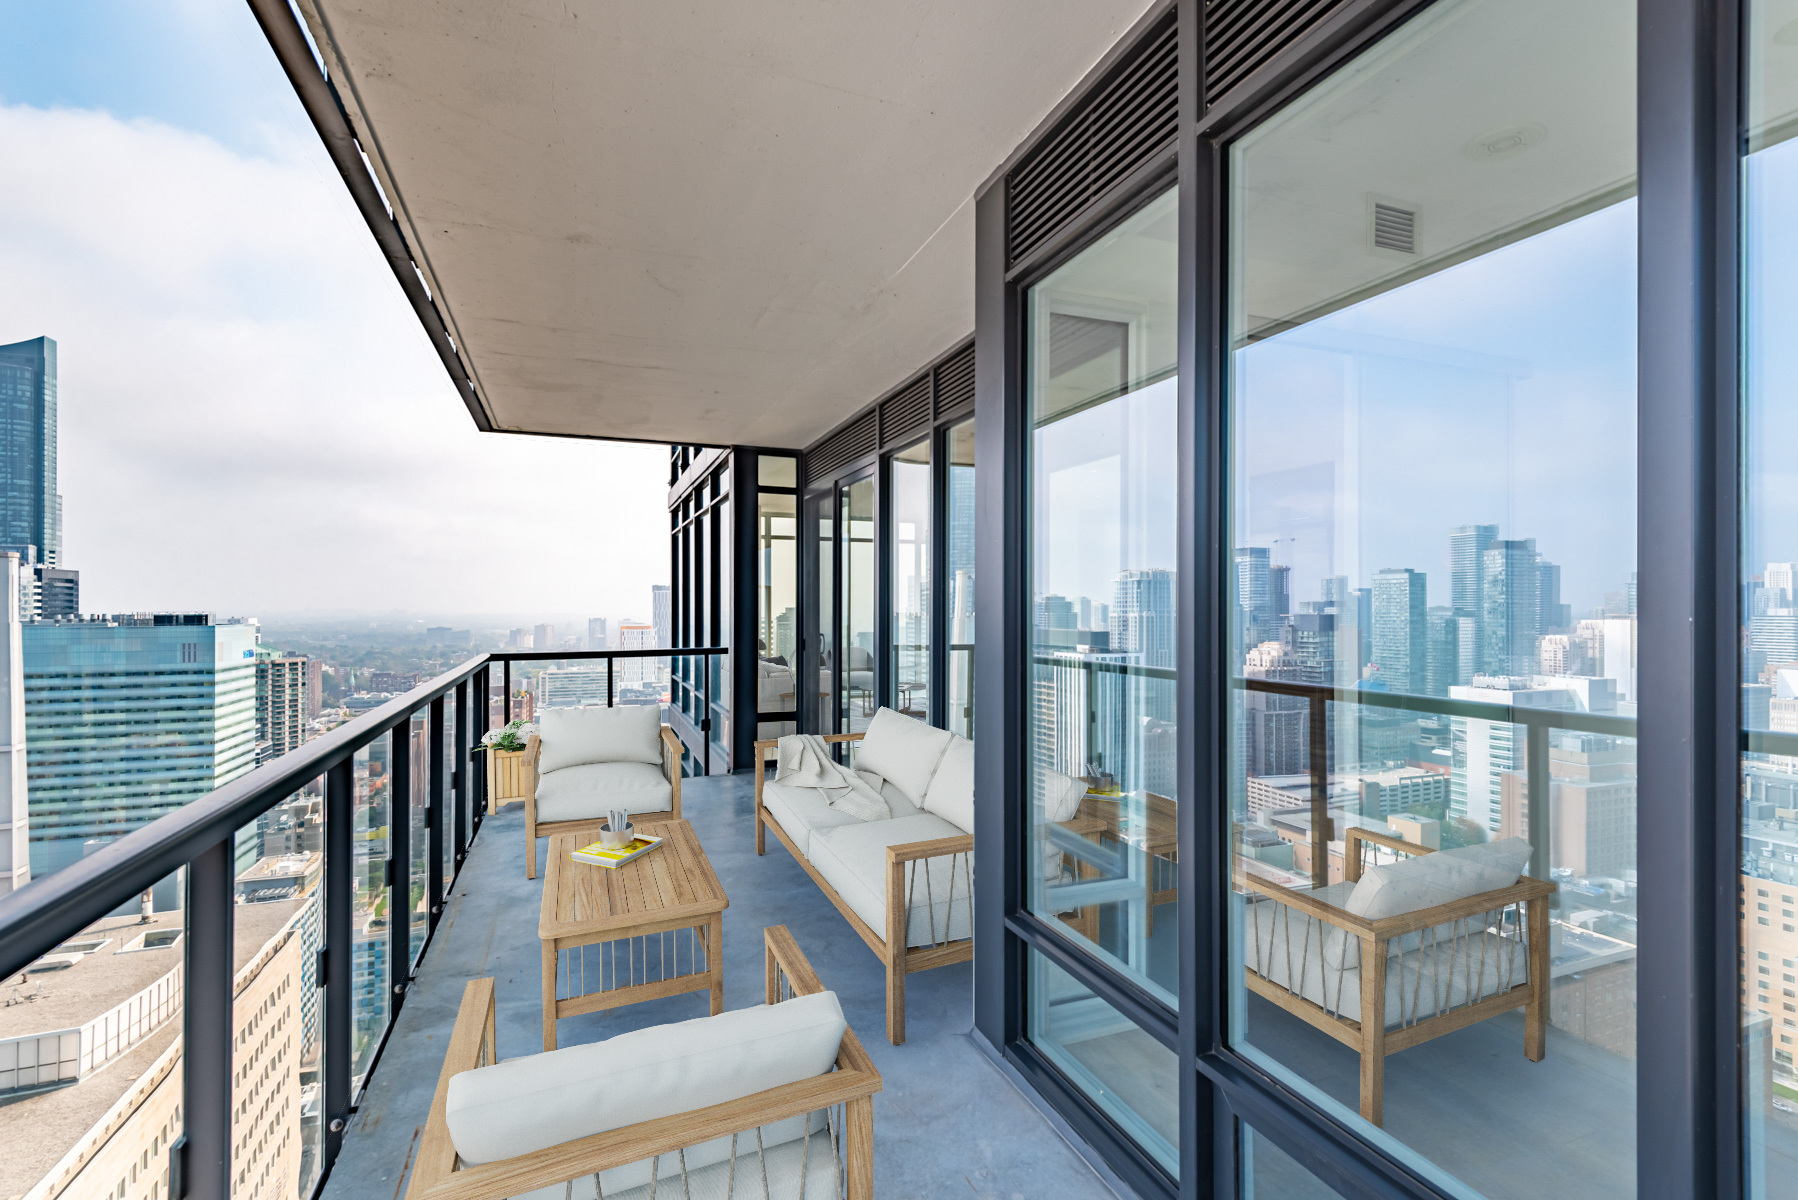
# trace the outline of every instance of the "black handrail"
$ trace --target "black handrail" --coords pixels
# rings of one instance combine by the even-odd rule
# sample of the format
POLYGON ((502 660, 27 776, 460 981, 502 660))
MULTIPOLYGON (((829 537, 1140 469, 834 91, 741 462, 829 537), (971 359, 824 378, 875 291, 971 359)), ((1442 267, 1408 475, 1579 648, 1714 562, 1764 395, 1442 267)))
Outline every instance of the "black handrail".
POLYGON ((1469 701, 1269 679, 1236 677, 1230 681, 1233 688, 1338 703, 1355 704, 1501 723, 1543 727, 1618 736, 1635 736, 1638 722, 1633 718, 1572 712, 1567 710, 1512 706, 1480 701, 1469 701))

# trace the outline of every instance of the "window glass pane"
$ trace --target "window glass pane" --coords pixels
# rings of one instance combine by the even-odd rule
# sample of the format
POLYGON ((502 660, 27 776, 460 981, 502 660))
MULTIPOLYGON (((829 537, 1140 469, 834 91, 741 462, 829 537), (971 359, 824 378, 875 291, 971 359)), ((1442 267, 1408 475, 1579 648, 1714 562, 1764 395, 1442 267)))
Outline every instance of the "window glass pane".
POLYGON ((796 473, 796 458, 781 456, 773 456, 764 454, 757 457, 758 485, 769 487, 795 487, 797 482, 796 473))
POLYGON ((1035 949, 1028 952, 1032 969, 1029 982, 1029 1024, 1031 1040, 1055 1066, 1173 1174, 1178 1175, 1178 1060, 1176 1054, 1035 949))
POLYGON ((1798 319, 1798 123, 1798 5, 1788 0, 1751 0, 1747 7, 1747 154, 1743 162, 1744 231, 1744 519, 1741 622, 1745 630, 1741 714, 1751 742, 1742 765, 1741 929, 1739 992, 1743 1043, 1743 1115, 1746 1191, 1751 1197, 1798 1197, 1798 1077, 1793 1070, 1798 1041, 1798 815, 1798 538, 1798 489, 1794 489, 1789 448, 1798 442, 1798 360, 1791 331, 1798 319))
POLYGON ((352 802, 352 982, 351 1095, 357 1095, 389 1020, 390 1006, 388 928, 391 889, 387 885, 387 868, 389 780, 378 764, 371 764, 368 747, 353 756, 354 795, 352 802))
POLYGON ((947 728, 958 735, 973 739, 975 607, 975 422, 971 418, 950 428, 948 435, 948 617, 949 623, 947 728))
POLYGON ((840 492, 842 576, 842 698, 839 731, 856 732, 866 729, 877 705, 874 678, 876 633, 875 620, 876 562, 875 558, 874 479, 870 476, 844 486, 840 492))
MULTIPOLYGON (((761 493, 758 498, 757 548, 758 642, 758 713, 791 713, 799 707, 795 684, 799 631, 797 627, 797 499, 792 495, 761 493)), ((791 720, 782 722, 759 722, 757 738, 773 738, 797 730, 791 720)))
POLYGON ((426 710, 414 714, 408 724, 409 774, 407 817, 409 823, 407 844, 409 863, 406 908, 409 930, 409 960, 416 963, 428 934, 429 906, 427 898, 429 881, 428 874, 429 830, 427 825, 429 764, 426 710))
POLYGON ((1336 1200, 1339 1194, 1321 1182, 1311 1172, 1250 1126, 1242 1124, 1241 1154, 1242 1200, 1336 1200))
POLYGON ((1635 703, 1636 277, 1634 9, 1629 1, 1441 0, 1235 144, 1231 150, 1228 444, 1231 713, 1233 1040, 1247 1053, 1426 1173, 1455 1177, 1488 1197, 1634 1195, 1636 863, 1635 703), (1409 920, 1393 934, 1361 938, 1356 915, 1409 920), (1458 859, 1453 889, 1430 892, 1418 882, 1449 867, 1435 853, 1458 859), (1431 921, 1446 902, 1485 898, 1473 915, 1431 921))
POLYGON ((929 721, 931 570, 931 493, 930 442, 926 439, 893 455, 890 460, 892 511, 891 517, 892 557, 891 699, 897 710, 922 721, 929 721))
POLYGON ((1028 391, 1033 430, 1030 448, 1032 626, 1030 893, 1031 908, 1174 1006, 1179 942, 1175 885, 1175 579, 1177 202, 1171 190, 1149 204, 1029 291, 1028 391))

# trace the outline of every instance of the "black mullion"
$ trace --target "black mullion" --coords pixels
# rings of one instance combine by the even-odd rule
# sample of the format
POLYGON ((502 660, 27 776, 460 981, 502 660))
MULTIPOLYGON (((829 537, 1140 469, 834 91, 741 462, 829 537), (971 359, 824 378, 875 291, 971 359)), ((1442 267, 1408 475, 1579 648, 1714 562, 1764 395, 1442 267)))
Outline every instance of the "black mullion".
POLYGON ((454 765, 450 782, 454 812, 454 859, 458 876, 467 855, 468 839, 467 785, 469 732, 467 682, 456 684, 455 695, 454 739, 454 765))
MULTIPOLYGON (((933 427, 930 438, 931 489, 930 494, 931 524, 930 568, 931 572, 931 599, 929 616, 928 693, 929 698, 927 720, 936 727, 947 727, 947 690, 950 631, 948 596, 951 583, 948 574, 949 497, 949 423, 933 427)), ((932 369, 932 412, 936 409, 936 371, 932 369)))
POLYGON ((1019 911, 1006 919, 1006 930, 1053 963, 1169 1049, 1177 1050, 1179 1043, 1179 1015, 1134 980, 1101 963, 1083 947, 1073 942, 1056 929, 1053 923, 1030 911, 1019 911))
POLYGON ((324 1160, 328 1168, 339 1152, 351 1106, 353 923, 355 895, 353 833, 354 780, 353 757, 347 756, 327 771, 325 806, 325 923, 323 952, 325 1000, 324 1093, 324 1160))
MULTIPOLYGON (((757 482, 760 456, 754 451, 737 450, 732 457, 733 531, 733 577, 732 657, 736 665, 732 674, 732 695, 729 699, 733 735, 729 753, 733 769, 753 764, 761 716, 759 712, 760 636, 763 556, 759 551, 761 528, 761 492, 757 482)), ((790 667, 797 685, 798 672, 790 667)))
POLYGON ((897 709, 896 678, 893 663, 896 642, 893 633, 895 613, 893 579, 897 532, 890 525, 892 517, 893 455, 884 453, 877 461, 873 487, 874 501, 873 544, 875 579, 875 672, 874 685, 875 707, 886 706, 897 709))
POLYGON ((1739 16, 1737 0, 1641 0, 1638 6, 1639 352, 1638 528, 1640 578, 1638 868, 1653 884, 1639 898, 1644 938, 1638 959, 1637 1172, 1641 1196, 1737 1195, 1741 1189, 1740 1094, 1736 1039, 1738 626, 1737 620, 1739 433, 1738 326, 1739 16))
POLYGON ((410 821, 411 774, 410 745, 411 720, 409 716, 402 724, 394 726, 389 735, 389 860, 392 880, 389 904, 389 975, 395 1013, 403 1000, 411 972, 410 929, 411 906, 410 887, 411 838, 410 821))

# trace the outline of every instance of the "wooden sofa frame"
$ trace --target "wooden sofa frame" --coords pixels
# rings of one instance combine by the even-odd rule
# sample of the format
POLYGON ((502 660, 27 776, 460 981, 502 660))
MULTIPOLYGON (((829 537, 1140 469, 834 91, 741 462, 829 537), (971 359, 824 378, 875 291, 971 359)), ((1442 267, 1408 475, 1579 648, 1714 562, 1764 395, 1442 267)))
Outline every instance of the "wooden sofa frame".
MULTIPOLYGON (((762 804, 766 774, 766 752, 777 747, 778 739, 755 741, 755 839, 757 856, 765 854, 765 832, 770 829, 817 886, 883 964, 886 980, 886 1036, 892 1045, 902 1044, 905 1037, 905 978, 911 973, 972 960, 973 938, 948 941, 945 919, 945 939, 928 946, 908 947, 911 905, 907 901, 907 862, 973 852, 972 834, 887 847, 886 929, 878 933, 859 917, 808 860, 762 804)), ((827 743, 860 741, 865 733, 821 735, 827 743)), ((969 891, 971 905, 972 887, 970 874, 969 891)))
MULTIPOLYGON (((1360 1053, 1359 1103, 1361 1116, 1377 1126, 1383 1123, 1384 1057, 1516 1008, 1524 1008, 1525 1056, 1535 1063, 1545 1058, 1550 969, 1549 901, 1558 888, 1553 882, 1525 876, 1512 886, 1417 911, 1371 922, 1303 892, 1299 892, 1237 868, 1237 887, 1263 894, 1358 938, 1360 949, 1360 1021, 1350 1020, 1261 974, 1245 961, 1245 977, 1250 990, 1360 1053), (1388 943, 1402 936, 1514 906, 1521 910, 1519 924, 1526 932, 1526 981, 1391 1030, 1386 1029, 1388 943)), ((1350 828, 1345 831, 1345 877, 1352 882, 1361 879, 1363 842, 1414 855, 1432 853, 1432 849, 1368 829, 1350 828)))
MULTIPOLYGON (((844 1105, 844 1166, 847 1200, 871 1200, 873 1193, 873 1095, 882 1089, 882 1078, 852 1030, 844 1031, 835 1071, 701 1109, 647 1121, 515 1157, 479 1165, 461 1165, 448 1131, 446 1112, 450 1080, 454 1075, 496 1062, 494 981, 490 976, 467 983, 408 1188, 407 1200, 498 1200, 839 1104, 844 1105)), ((785 925, 764 929, 768 1004, 825 990, 785 925)), ((662 1181, 673 1195, 675 1180, 662 1181)))
MULTIPOLYGON (((549 822, 539 822, 536 817, 536 792, 540 775, 539 767, 541 746, 539 734, 531 734, 527 741, 522 767, 525 779, 525 862, 527 879, 536 879, 536 841, 556 834, 581 830, 597 830, 604 822, 604 818, 549 822)), ((672 789, 670 810, 633 814, 632 823, 644 825, 681 819, 681 768, 682 744, 668 724, 662 724, 661 731, 663 754, 663 773, 668 778, 672 789)))

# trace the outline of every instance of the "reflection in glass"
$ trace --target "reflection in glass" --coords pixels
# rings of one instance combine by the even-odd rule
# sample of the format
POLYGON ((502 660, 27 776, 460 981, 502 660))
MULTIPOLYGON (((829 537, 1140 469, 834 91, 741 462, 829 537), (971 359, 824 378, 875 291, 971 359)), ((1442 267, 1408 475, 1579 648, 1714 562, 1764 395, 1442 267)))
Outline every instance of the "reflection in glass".
POLYGON ((384 740, 356 752, 353 761, 352 840, 351 1053, 352 1096, 358 1092, 388 1022, 390 1004, 388 934, 391 889, 386 885, 388 856, 389 778, 385 768, 384 740))
MULTIPOLYGON (((758 662, 757 712, 764 714, 793 712, 799 707, 795 681, 799 634, 797 627, 797 499, 793 495, 762 492, 758 498, 757 544, 758 662)), ((795 721, 763 721, 758 724, 758 738, 772 738, 796 731, 795 721)), ((760 459, 765 471, 769 458, 760 459)))
POLYGON ((793 457, 762 454, 757 457, 758 484, 763 487, 773 487, 794 488, 797 482, 796 473, 797 460, 793 457))
POLYGON ((842 698, 839 732, 858 732, 866 729, 877 706, 875 687, 875 649, 877 632, 875 624, 876 552, 874 509, 875 480, 870 475, 840 488, 842 633, 842 698))
POLYGON ((929 721, 931 570, 931 489, 930 444, 928 438, 894 454, 890 460, 892 561, 891 696, 895 709, 921 721, 929 721))
POLYGON ((1243 1200, 1336 1200, 1339 1194, 1321 1182, 1313 1174, 1253 1128, 1245 1124, 1241 1128, 1240 1164, 1243 1200))
POLYGON ((947 435, 948 458, 947 503, 948 544, 947 548, 948 596, 948 686, 947 728, 960 736, 973 739, 975 608, 975 420, 969 419, 951 427, 947 435))
POLYGON ((1175 713, 1176 197, 1169 190, 1030 290, 1028 372, 1033 431, 1030 453, 1033 660, 1029 760, 1032 782, 1031 907, 1175 1005, 1179 940, 1175 883, 1175 713))
POLYGON ((1744 1166, 1747 1196, 1774 1200, 1798 1196, 1798 938, 1798 757, 1798 537, 1798 491, 1793 490, 1789 448, 1798 442, 1798 365, 1792 334, 1798 307, 1798 122, 1798 6, 1789 0, 1751 0, 1745 10, 1747 154, 1743 161, 1744 425, 1742 440, 1745 504, 1740 574, 1744 636, 1740 710, 1753 752, 1742 756, 1741 935, 1739 992, 1742 1027, 1744 1166))
POLYGON ((1178 1174, 1178 1062, 1176 1054, 1036 950, 1030 950, 1029 1007, 1030 1038, 1037 1048, 1174 1176, 1178 1174))
POLYGON ((1489 1197, 1634 1195, 1636 893, 1637 881, 1635 700, 1636 286, 1634 12, 1627 0, 1561 6, 1542 0, 1442 0, 1236 143, 1232 149, 1228 413, 1230 745, 1233 1037, 1244 1052, 1427 1172, 1444 1172, 1489 1197), (1451 901, 1480 901, 1472 914, 1434 920, 1451 901), (1364 915, 1399 921, 1376 936, 1354 925, 1364 915))

